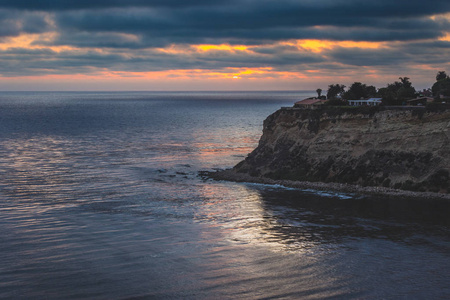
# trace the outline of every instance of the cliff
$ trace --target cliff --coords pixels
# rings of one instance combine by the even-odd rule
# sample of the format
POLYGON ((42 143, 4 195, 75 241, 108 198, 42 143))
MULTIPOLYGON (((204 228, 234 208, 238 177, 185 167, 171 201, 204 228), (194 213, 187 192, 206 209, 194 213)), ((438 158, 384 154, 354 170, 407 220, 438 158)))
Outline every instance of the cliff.
POLYGON ((417 191, 425 191, 450 193, 450 110, 444 110, 432 112, 424 108, 394 109, 375 107, 341 108, 335 107, 317 109, 283 108, 270 115, 264 122, 263 134, 256 149, 243 161, 233 168, 233 172, 247 174, 255 177, 285 180, 331 182, 353 184, 364 186, 378 186, 417 191))

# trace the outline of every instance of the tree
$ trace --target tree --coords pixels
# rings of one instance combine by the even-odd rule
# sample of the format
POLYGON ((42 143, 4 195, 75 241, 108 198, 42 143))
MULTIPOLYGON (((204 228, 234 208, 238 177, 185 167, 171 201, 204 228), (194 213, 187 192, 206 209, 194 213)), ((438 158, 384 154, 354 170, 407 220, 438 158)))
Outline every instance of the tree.
POLYGON ((322 89, 318 88, 316 91, 318 95, 318 99, 319 98, 321 97, 322 89))
POLYGON ((416 93, 415 89, 410 81, 408 77, 399 77, 400 81, 396 81, 392 84, 388 84, 387 87, 379 89, 379 94, 382 98, 383 103, 387 105, 401 105, 408 99, 414 98, 416 93))
POLYGON ((433 85, 432 87, 432 91, 433 95, 436 100, 439 100, 441 95, 443 96, 450 97, 450 78, 446 73, 445 71, 439 71, 437 75, 436 76, 436 81, 433 85))
POLYGON ((391 84, 388 84, 388 86, 379 89, 378 92, 379 95, 382 99, 383 104, 388 105, 393 105, 400 104, 402 103, 397 103, 396 98, 396 92, 395 85, 391 84))
POLYGON ((399 78, 401 81, 401 86, 397 93, 397 98, 400 100, 404 101, 408 99, 416 97, 415 96, 416 92, 414 87, 412 87, 412 83, 410 82, 408 77, 399 77, 399 78))
POLYGON ((448 78, 448 76, 445 71, 439 71, 436 76, 436 81, 438 81, 448 78))
POLYGON ((337 84, 332 84, 328 86, 327 97, 329 99, 334 99, 341 98, 345 91, 345 85, 337 84))
POLYGON ((408 88, 412 87, 412 83, 408 80, 411 78, 405 77, 399 77, 399 78, 401 82, 402 87, 407 88, 408 88))
POLYGON ((366 86, 366 90, 367 96, 365 97, 373 97, 377 96, 378 92, 377 93, 377 88, 374 86, 366 86))
POLYGON ((351 99, 358 100, 362 98, 366 98, 373 97, 377 94, 377 90, 376 87, 372 86, 367 86, 367 85, 360 82, 354 82, 350 87, 348 91, 344 93, 344 98, 348 100, 351 99))

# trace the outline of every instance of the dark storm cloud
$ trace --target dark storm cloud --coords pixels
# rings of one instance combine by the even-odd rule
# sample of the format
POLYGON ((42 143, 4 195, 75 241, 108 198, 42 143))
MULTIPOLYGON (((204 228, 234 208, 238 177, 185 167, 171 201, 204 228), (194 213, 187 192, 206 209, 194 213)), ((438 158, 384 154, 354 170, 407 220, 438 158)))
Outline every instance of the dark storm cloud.
POLYGON ((388 29, 405 29, 414 30, 415 28, 438 29, 438 25, 430 20, 423 20, 419 17, 450 11, 450 6, 447 2, 435 1, 426 5, 422 2, 412 1, 372 1, 358 5, 353 5, 353 1, 320 2, 316 4, 306 5, 299 1, 240 1, 239 5, 229 3, 219 6, 181 7, 154 7, 149 5, 148 8, 108 9, 100 11, 85 10, 61 13, 57 15, 58 24, 63 27, 80 30, 97 31, 130 31, 137 32, 159 30, 169 31, 180 27, 196 31, 207 29, 216 31, 220 30, 235 31, 240 30, 247 31, 263 29, 285 28, 290 29, 318 26, 355 27, 380 27, 388 29))
MULTIPOLYGON (((42 10, 46 11, 102 9, 115 8, 140 7, 157 8, 161 7, 168 8, 193 8, 202 7, 196 12, 203 17, 217 7, 223 12, 237 8, 244 13, 248 13, 252 11, 258 11, 264 13, 269 22, 274 18, 281 14, 285 16, 284 20, 290 22, 294 19, 299 19, 297 13, 301 13, 308 18, 310 13, 315 13, 310 17, 323 18, 334 16, 353 16, 353 18, 367 17, 404 16, 417 16, 438 13, 448 11, 450 6, 447 0, 430 0, 425 3, 419 0, 401 0, 393 1, 385 0, 371 1, 349 0, 340 1, 332 0, 232 0, 225 1, 221 0, 108 0, 60 0, 56 1, 52 0, 27 1, 19 0, 1 0, 0 7, 21 10, 42 10)), ((279 22, 283 20, 275 19, 279 22)))
POLYGON ((444 31, 449 30, 450 26, 448 21, 444 19, 434 21, 423 16, 418 11, 419 18, 412 18, 413 13, 402 18, 400 13, 389 17, 379 17, 358 11, 353 15, 348 12, 336 11, 332 14, 327 11, 304 12, 298 7, 298 11, 267 6, 249 9, 239 6, 227 7, 191 8, 156 9, 144 8, 110 9, 99 11, 68 11, 55 14, 55 20, 60 34, 56 44, 83 47, 127 47, 132 48, 163 47, 169 44, 192 43, 207 43, 256 44, 288 39, 319 39, 369 41, 404 41, 422 39, 434 39, 443 35, 444 31), (119 33, 135 35, 137 39, 123 41, 119 33), (117 42, 110 38, 114 33, 118 38, 117 42), (79 38, 90 35, 95 38, 79 38))
MULTIPOLYGON (((190 1, 182 0, 74 0, 51 0, 43 1, 45 0, 33 1, 9 0, 3 0, 0 5, 2 7, 23 10, 42 10, 49 11, 68 10, 91 9, 119 8, 122 7, 179 7, 205 5, 214 5, 214 3, 221 3, 224 1, 218 0, 188 0, 190 1)), ((228 1, 232 2, 234 1, 230 0, 228 1)))
POLYGON ((57 26, 62 33, 69 34, 77 31, 90 33, 101 32, 117 32, 143 35, 147 40, 154 39, 154 44, 161 44, 173 42, 194 42, 206 39, 253 40, 291 38, 318 38, 322 36, 329 39, 352 38, 339 32, 341 28, 360 28, 355 34, 355 39, 380 40, 402 40, 427 37, 432 38, 438 34, 443 25, 422 17, 450 11, 450 1, 436 0, 424 2, 415 0, 401 1, 382 0, 376 1, 354 1, 310 0, 304 1, 282 0, 247 0, 223 1, 199 0, 195 1, 167 0, 140 1, 136 0, 118 1, 105 0, 99 1, 15 1, 3 0, 0 7, 12 9, 16 11, 27 10, 51 11, 55 18, 57 26), (374 29, 379 30, 379 34, 373 36, 365 34, 374 29), (322 30, 314 26, 326 26, 322 30))

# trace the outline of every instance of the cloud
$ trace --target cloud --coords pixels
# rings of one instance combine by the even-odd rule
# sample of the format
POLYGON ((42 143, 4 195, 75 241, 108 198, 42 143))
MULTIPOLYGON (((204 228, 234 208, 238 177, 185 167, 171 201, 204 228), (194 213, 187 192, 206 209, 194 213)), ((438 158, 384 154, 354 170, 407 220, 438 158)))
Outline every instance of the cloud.
POLYGON ((288 38, 326 38, 339 40, 351 38, 351 34, 343 34, 341 28, 349 29, 355 33, 355 39, 378 40, 402 40, 428 37, 433 39, 447 25, 428 19, 429 16, 450 11, 449 1, 430 0, 425 4, 421 1, 389 1, 385 0, 361 2, 352 0, 342 1, 319 0, 313 1, 270 0, 212 1, 203 0, 191 1, 172 1, 168 0, 148 1, 129 0, 125 1, 94 1, 12 1, 4 0, 0 7, 14 9, 15 13, 32 11, 51 12, 60 31, 67 35, 76 32, 92 33, 111 32, 138 34, 160 41, 153 44, 163 44, 163 37, 174 42, 182 42, 197 41, 202 39, 259 40, 263 39, 276 40, 288 38), (378 30, 378 34, 366 34, 373 30, 378 30))
POLYGON ((405 64, 409 62, 410 58, 403 52, 399 51, 395 49, 376 49, 346 48, 342 48, 340 47, 329 52, 328 55, 331 59, 333 61, 341 64, 353 66, 388 66, 394 64, 405 64))
POLYGON ((352 72, 361 67, 370 67, 385 71, 407 65, 448 66, 449 51, 450 21, 450 2, 446 0, 419 1, 415 0, 388 0, 368 1, 344 0, 231 0, 227 1, 217 0, 99 0, 20 1, 2 0, 0 6, 0 76, 17 76, 25 74, 51 74, 94 73, 103 71, 138 72, 197 69, 224 72, 232 68, 267 68, 279 72, 285 71, 302 73, 319 70, 324 73, 352 72), (201 51, 195 46, 203 44, 248 46, 244 50, 220 48, 201 51), (324 43, 322 47, 308 47, 295 43, 300 40, 314 40, 318 43, 324 43), (340 41, 370 42, 381 47, 368 47, 363 44, 354 46, 342 45, 340 41), (14 37, 21 38, 20 42, 15 42, 14 37))
POLYGON ((49 15, 47 13, 39 12, 21 12, 4 10, 0 9, 0 37, 18 36, 22 33, 41 33, 46 32, 52 30, 52 25, 49 19, 49 15))
POLYGON ((317 5, 306 5, 302 2, 284 1, 262 1, 243 1, 238 5, 229 3, 222 5, 179 7, 167 7, 151 6, 140 8, 131 6, 127 8, 111 8, 100 10, 89 10, 67 11, 56 14, 55 19, 59 28, 66 32, 76 31, 91 32, 121 32, 141 35, 161 40, 165 37, 175 42, 198 41, 204 39, 259 40, 270 40, 308 38, 325 38, 337 40, 347 39, 370 40, 410 40, 420 38, 435 38, 443 30, 448 29, 448 23, 430 20, 429 15, 438 14, 450 10, 450 5, 442 1, 435 1, 434 5, 425 5, 421 2, 411 1, 406 4, 404 1, 376 1, 357 5, 352 1, 319 1, 317 5), (346 28, 345 34, 341 28, 346 28), (374 30, 376 34, 369 34, 374 30))

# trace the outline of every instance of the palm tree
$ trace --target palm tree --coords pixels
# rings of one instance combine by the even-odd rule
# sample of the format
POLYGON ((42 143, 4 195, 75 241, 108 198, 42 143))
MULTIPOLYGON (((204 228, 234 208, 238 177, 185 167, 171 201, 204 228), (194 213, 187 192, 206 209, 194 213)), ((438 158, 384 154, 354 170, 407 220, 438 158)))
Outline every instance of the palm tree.
POLYGON ((322 89, 318 88, 316 91, 318 95, 318 98, 320 98, 322 91, 322 89))

